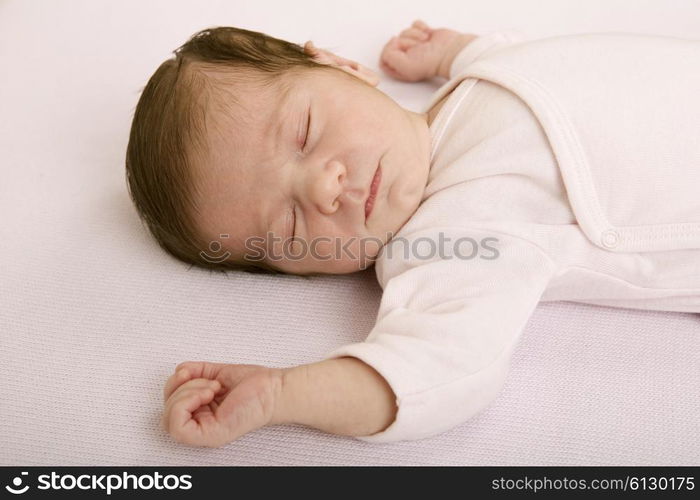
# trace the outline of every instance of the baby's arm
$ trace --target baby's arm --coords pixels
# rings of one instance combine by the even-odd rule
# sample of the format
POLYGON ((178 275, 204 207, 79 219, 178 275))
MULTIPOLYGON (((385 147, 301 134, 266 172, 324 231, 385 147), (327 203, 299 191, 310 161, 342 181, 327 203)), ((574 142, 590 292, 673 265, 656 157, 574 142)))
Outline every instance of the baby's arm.
POLYGON ((257 365, 244 365, 197 362, 188 362, 178 365, 175 374, 168 379, 164 388, 165 406, 161 424, 176 440, 189 445, 217 447, 234 440, 246 433, 268 425, 292 423, 307 425, 330 433, 354 436, 370 435, 383 430, 394 421, 397 410, 394 393, 385 380, 372 368, 361 360, 350 357, 341 357, 279 370, 257 365))
POLYGON ((366 436, 383 430, 394 421, 397 409, 394 393, 384 378, 365 362, 353 357, 341 357, 286 369, 283 376, 284 383, 275 413, 270 424, 293 423, 307 425, 330 433, 354 436, 366 436))
POLYGON ((466 34, 460 33, 448 46, 438 68, 437 75, 448 80, 450 78, 449 71, 450 73, 450 68, 457 54, 472 41, 476 38, 476 35, 466 34))

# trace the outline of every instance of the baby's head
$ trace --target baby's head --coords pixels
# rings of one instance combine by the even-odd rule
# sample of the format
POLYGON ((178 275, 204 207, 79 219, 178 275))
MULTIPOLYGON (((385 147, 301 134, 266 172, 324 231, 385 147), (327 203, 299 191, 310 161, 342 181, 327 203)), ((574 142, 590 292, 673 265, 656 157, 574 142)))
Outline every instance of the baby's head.
POLYGON ((426 116, 403 108, 376 87, 377 77, 351 62, 307 43, 304 47, 259 33, 235 28, 217 28, 200 31, 174 52, 176 56, 162 63, 145 87, 135 110, 126 157, 126 173, 130 195, 140 215, 162 248, 180 260, 206 268, 306 275, 350 273, 371 266, 382 246, 402 227, 419 206, 428 179, 430 137, 426 116), (374 202, 367 203, 373 178, 380 180, 374 202), (366 219, 365 206, 372 208, 366 219))

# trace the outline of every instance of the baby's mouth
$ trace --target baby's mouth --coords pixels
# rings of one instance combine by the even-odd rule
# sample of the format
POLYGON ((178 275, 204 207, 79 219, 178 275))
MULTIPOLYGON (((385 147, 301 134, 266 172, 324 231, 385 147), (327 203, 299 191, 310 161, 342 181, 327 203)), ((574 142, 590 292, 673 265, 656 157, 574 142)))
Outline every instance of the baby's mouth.
POLYGON ((381 181, 381 166, 382 165, 378 164, 377 168, 370 184, 370 188, 368 197, 365 204, 365 220, 367 220, 372 211, 378 190, 379 185, 381 181))

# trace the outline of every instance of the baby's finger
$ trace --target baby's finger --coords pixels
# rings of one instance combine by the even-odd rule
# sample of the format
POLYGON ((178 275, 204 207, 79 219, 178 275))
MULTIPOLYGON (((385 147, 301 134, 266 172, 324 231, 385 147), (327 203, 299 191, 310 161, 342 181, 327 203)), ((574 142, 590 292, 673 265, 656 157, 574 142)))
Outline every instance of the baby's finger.
POLYGON ((397 44, 400 50, 405 51, 420 43, 419 41, 409 38, 402 37, 398 39, 397 44))
POLYGON ((429 38, 429 34, 426 32, 417 28, 412 27, 404 30, 400 33, 400 37, 404 37, 415 40, 420 41, 424 41, 429 38))
POLYGON ((175 403, 179 399, 186 397, 186 393, 190 391, 195 391, 207 388, 212 388, 218 392, 222 387, 219 381, 200 378, 190 380, 178 387, 170 397, 166 403, 166 405, 175 403))
POLYGON ((399 78, 399 74, 397 70, 392 67, 383 60, 380 60, 380 68, 390 75, 391 76, 395 78, 399 78))
POLYGON ((419 42, 406 38, 392 37, 387 43, 383 49, 381 54, 380 59, 385 60, 388 54, 393 53, 403 53, 419 42))
POLYGON ((390 43, 393 45, 387 47, 383 52, 381 56, 381 60, 384 64, 389 66, 398 72, 399 72, 408 64, 409 60, 407 54, 400 47, 398 39, 390 43))
POLYGON ((176 439, 181 442, 189 444, 198 444, 197 437, 201 432, 200 423, 196 420, 192 418, 193 413, 199 408, 210 403, 214 398, 216 390, 211 387, 206 387, 188 391, 172 405, 170 410, 165 417, 165 426, 169 433, 176 439))
POLYGON ((167 399, 164 406, 164 413, 169 412, 174 404, 180 399, 186 396, 189 391, 195 391, 207 388, 214 388, 218 392, 221 388, 221 384, 217 381, 208 380, 208 379, 199 378, 190 380, 177 387, 173 393, 167 399))
POLYGON ((191 380, 179 387, 168 399, 165 404, 162 421, 165 429, 169 431, 167 424, 175 407, 183 401, 191 399, 193 394, 205 391, 213 391, 212 400, 221 388, 220 382, 200 378, 191 380))
POLYGON ((168 378, 165 384, 163 392, 164 401, 167 401, 174 391, 184 383, 193 378, 193 374, 189 370, 185 368, 181 368, 176 371, 177 372, 168 378))
POLYGON ((192 378, 198 378, 217 379, 221 369, 228 365, 221 363, 216 363, 201 361, 188 361, 179 364, 176 368, 176 370, 183 368, 187 369, 193 376, 192 378))
POLYGON ((419 81, 424 78, 424 69, 404 51, 395 49, 385 51, 382 55, 382 59, 380 63, 382 68, 393 77, 403 81, 412 82, 419 81), (388 67, 390 70, 386 71, 388 67))
POLYGON ((415 20, 412 25, 414 27, 424 31, 430 32, 432 30, 431 29, 426 23, 421 20, 415 20))

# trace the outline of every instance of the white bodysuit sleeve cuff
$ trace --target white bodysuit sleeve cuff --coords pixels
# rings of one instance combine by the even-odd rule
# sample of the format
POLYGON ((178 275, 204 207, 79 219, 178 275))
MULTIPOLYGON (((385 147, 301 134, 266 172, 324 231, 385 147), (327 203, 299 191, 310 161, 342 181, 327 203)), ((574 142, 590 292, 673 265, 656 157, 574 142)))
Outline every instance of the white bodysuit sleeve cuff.
POLYGON ((356 436, 359 440, 377 443, 422 439, 446 431, 466 421, 487 406, 498 394, 504 384, 511 356, 512 344, 504 349, 490 364, 471 374, 466 374, 431 388, 418 392, 412 390, 411 378, 406 376, 406 364, 411 361, 404 358, 387 346, 374 342, 364 342, 344 346, 331 352, 326 359, 347 356, 358 358, 378 371, 389 384, 396 395, 397 414, 394 422, 383 431, 369 436, 356 436))
POLYGON ((477 37, 464 47, 455 57, 450 67, 449 78, 453 79, 465 70, 470 64, 483 55, 497 49, 517 43, 525 40, 523 34, 516 30, 507 30, 487 34, 477 37))

